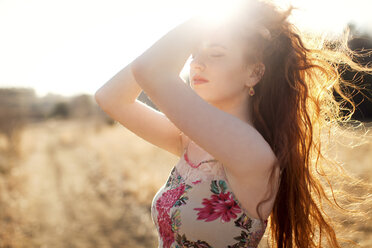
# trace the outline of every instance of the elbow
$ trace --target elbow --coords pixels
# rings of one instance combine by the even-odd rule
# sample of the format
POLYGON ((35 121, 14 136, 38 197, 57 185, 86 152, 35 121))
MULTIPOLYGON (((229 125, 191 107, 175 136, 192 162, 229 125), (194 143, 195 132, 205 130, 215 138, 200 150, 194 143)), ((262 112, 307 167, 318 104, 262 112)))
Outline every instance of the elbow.
POLYGON ((100 105, 101 99, 100 91, 98 90, 97 90, 94 95, 94 98, 97 104, 100 105))
POLYGON ((103 110, 104 108, 104 104, 105 102, 103 94, 101 90, 100 89, 96 91, 94 95, 94 98, 98 106, 100 106, 103 110))
POLYGON ((131 71, 133 76, 138 84, 141 86, 141 82, 143 79, 141 75, 143 75, 144 70, 140 63, 137 61, 133 61, 130 66, 131 71))
POLYGON ((130 64, 130 68, 132 72, 133 75, 137 75, 139 73, 144 70, 145 67, 143 62, 141 61, 141 57, 136 58, 134 61, 133 60, 130 64))
POLYGON ((138 85, 142 88, 146 87, 146 85, 151 84, 155 79, 159 77, 159 70, 154 66, 148 66, 143 62, 135 60, 131 64, 131 70, 132 74, 136 81, 138 85))
POLYGON ((94 97, 95 100, 97 104, 104 112, 108 113, 117 106, 121 106, 124 104, 117 102, 119 101, 115 101, 115 98, 110 92, 106 91, 102 88, 101 88, 95 92, 94 97))

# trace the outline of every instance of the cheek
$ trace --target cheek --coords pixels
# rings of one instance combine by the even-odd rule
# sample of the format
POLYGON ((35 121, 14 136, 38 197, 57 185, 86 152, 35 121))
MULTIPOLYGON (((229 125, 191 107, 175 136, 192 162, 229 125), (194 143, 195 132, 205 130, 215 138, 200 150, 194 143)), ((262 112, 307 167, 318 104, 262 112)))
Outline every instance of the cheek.
POLYGON ((221 85, 221 87, 227 90, 232 91, 239 89, 239 91, 244 84, 244 78, 242 78, 243 73, 242 72, 241 68, 237 65, 233 63, 229 63, 231 64, 225 64, 223 67, 219 68, 218 78, 215 79, 218 80, 221 85))

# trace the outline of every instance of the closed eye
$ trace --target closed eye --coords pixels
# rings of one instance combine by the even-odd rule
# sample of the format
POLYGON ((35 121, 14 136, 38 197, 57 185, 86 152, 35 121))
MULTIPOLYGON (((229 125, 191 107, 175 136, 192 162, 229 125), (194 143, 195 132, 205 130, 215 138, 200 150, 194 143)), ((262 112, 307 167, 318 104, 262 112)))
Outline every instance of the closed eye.
MULTIPOLYGON (((221 57, 225 55, 223 54, 212 54, 209 56, 216 57, 221 57)), ((194 55, 192 53, 191 55, 191 59, 194 59, 194 55)))

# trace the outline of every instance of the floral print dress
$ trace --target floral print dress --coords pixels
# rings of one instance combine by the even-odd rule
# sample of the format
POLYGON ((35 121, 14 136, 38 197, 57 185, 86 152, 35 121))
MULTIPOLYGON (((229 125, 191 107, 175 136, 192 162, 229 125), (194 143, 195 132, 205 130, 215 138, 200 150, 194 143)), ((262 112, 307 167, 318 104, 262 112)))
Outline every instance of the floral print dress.
POLYGON ((190 166, 187 155, 187 149, 185 149, 183 155, 179 161, 172 169, 166 182, 158 191, 153 198, 151 208, 151 216, 159 235, 158 238, 159 248, 179 248, 183 247, 204 248, 218 248, 257 247, 264 233, 267 226, 267 218, 263 223, 258 219, 250 218, 235 196, 226 177, 222 164, 215 160, 216 162, 201 163, 198 167, 190 166))

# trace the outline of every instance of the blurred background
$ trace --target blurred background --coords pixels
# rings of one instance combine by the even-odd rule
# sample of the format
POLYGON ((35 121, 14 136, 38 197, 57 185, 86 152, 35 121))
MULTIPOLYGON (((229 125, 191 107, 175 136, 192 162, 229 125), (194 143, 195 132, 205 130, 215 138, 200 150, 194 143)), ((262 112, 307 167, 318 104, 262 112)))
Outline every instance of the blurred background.
MULTIPOLYGON (((150 207, 153 196, 165 182, 172 168, 178 161, 177 157, 143 140, 109 117, 98 107, 94 99, 94 92, 170 29, 204 8, 208 8, 214 2, 190 0, 186 1, 175 0, 147 1, 91 0, 0 0, 0 237, 0 247, 157 247, 157 233, 150 216, 150 207)), ((348 27, 351 32, 349 47, 353 50, 372 49, 372 2, 368 0, 340 1, 291 1, 272 1, 285 8, 290 3, 301 9, 293 11, 292 21, 301 30, 337 37, 348 27)), ((372 183, 372 137, 367 142, 352 149, 339 145, 334 150, 350 172, 372 183)), ((361 222, 345 222, 345 228, 356 231, 351 237, 363 247, 372 247, 372 218, 361 222)), ((361 121, 371 130, 372 103, 361 94, 355 94, 354 100, 358 107, 352 119, 361 121)), ((372 75, 348 71, 343 74, 343 78, 350 81, 360 76, 366 88, 364 94, 372 98, 372 75)), ((143 91, 138 99, 155 108, 143 91)), ((356 62, 366 65, 372 58, 367 57, 356 62)))

